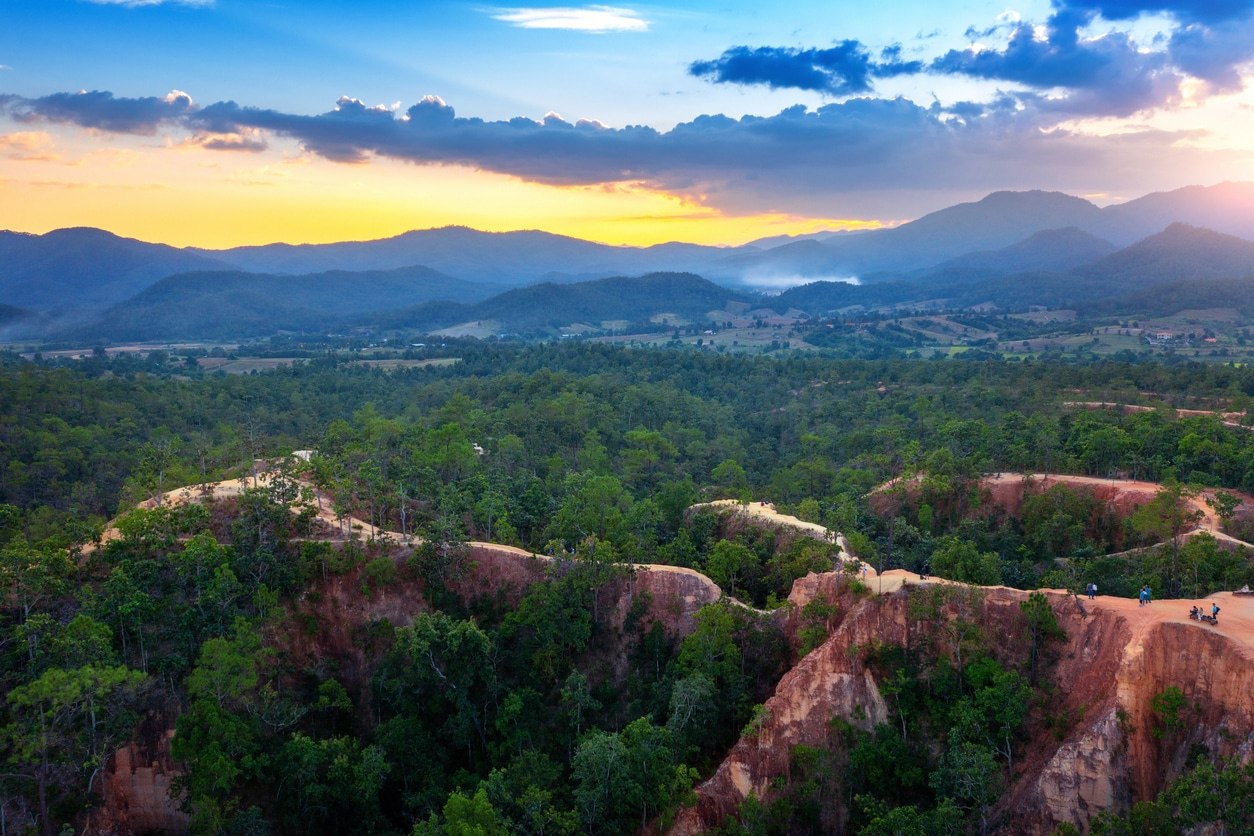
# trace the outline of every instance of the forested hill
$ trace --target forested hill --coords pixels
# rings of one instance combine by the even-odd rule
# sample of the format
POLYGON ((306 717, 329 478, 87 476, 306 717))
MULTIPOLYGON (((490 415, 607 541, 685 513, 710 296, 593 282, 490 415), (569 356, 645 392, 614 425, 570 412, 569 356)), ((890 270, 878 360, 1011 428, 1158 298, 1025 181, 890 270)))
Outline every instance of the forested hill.
POLYGON ((34 310, 98 309, 126 299, 163 277, 184 271, 221 269, 227 265, 210 257, 163 245, 124 238, 98 229, 73 228, 57 230, 41 235, 0 234, 0 302, 34 310))
POLYGON ((754 303, 754 298, 715 284, 693 274, 677 273, 654 273, 638 277, 619 277, 562 285, 546 283, 509 291, 474 305, 423 305, 388 316, 371 318, 372 324, 387 328, 404 328, 429 331, 471 321, 493 321, 503 331, 522 333, 582 323, 598 328, 603 321, 617 320, 640 324, 659 314, 670 313, 702 322, 708 312, 725 310, 729 302, 754 303))
POLYGON ((1215 299, 1212 285, 1191 287, 1190 283, 1202 280, 1239 280, 1254 273, 1254 242, 1179 223, 1130 246, 1110 253, 1102 242, 1077 231, 1060 230, 999 251, 975 253, 921 273, 877 275, 874 281, 860 285, 837 282, 817 282, 784 291, 773 304, 777 306, 795 306, 816 315, 852 306, 872 307, 913 302, 928 306, 965 308, 991 304, 1003 309, 1022 310, 1032 306, 1063 308, 1098 304, 1109 316, 1147 313, 1138 307, 1149 296, 1138 292, 1162 285, 1181 283, 1170 295, 1182 305, 1168 312, 1155 305, 1154 310, 1169 314, 1183 309, 1211 307, 1215 299), (1022 270, 1027 252, 1041 265, 1052 264, 1055 269, 1022 270), (1098 256, 1068 269, 1058 269, 1082 254, 1098 256), (1011 265, 1019 265, 1021 272, 1002 274, 1011 265))
POLYGON ((1065 271, 1094 261, 1119 250, 1116 245, 1074 227, 1042 230, 1019 242, 998 250, 971 252, 940 264, 923 274, 933 276, 964 276, 976 278, 997 276, 1032 270, 1051 271, 1065 271))
POLYGON ((64 332, 65 339, 101 340, 231 339, 285 331, 309 332, 340 325, 362 314, 390 310, 432 300, 475 301, 490 295, 497 288, 461 281, 421 265, 392 270, 351 273, 338 271, 307 275, 276 275, 223 271, 185 273, 162 279, 135 296, 110 308, 94 323, 64 332))
MULTIPOLYGON (((461 363, 386 371, 331 354, 259 375, 174 380, 155 358, 93 356, 62 369, 0 353, 0 402, 5 405, 0 465, 0 803, 6 818, 44 832, 141 829, 125 816, 162 805, 163 781, 177 775, 167 829, 282 836, 588 833, 628 836, 670 817, 743 736, 757 736, 770 715, 761 708, 786 670, 824 642, 871 588, 845 576, 840 595, 781 607, 797 579, 833 570, 833 544, 722 519, 694 502, 723 497, 763 500, 846 534, 861 559, 969 583, 1132 592, 1140 583, 1195 596, 1254 582, 1250 560, 1200 536, 1173 550, 1120 553, 1164 540, 1175 504, 1121 523, 1098 498, 1057 486, 1027 498, 1015 513, 982 500, 982 475, 992 471, 1054 471, 1168 480, 1167 502, 1192 487, 1254 489, 1254 434, 1213 414, 1075 409, 1069 400, 1168 403, 1240 411, 1254 403, 1254 367, 748 357, 567 342, 544 346, 450 339, 444 350, 461 363), (209 502, 130 509, 174 487, 249 476, 258 460, 279 460, 275 476, 209 502), (687 572, 629 574, 625 564, 668 564, 705 573, 701 589, 740 599, 696 608, 650 582, 687 572), (523 550, 512 563, 490 564, 468 541, 491 540, 523 550), (375 528, 421 534, 409 545, 371 536, 375 528), (875 488, 896 477, 919 488, 886 496, 875 488), (107 542, 95 542, 107 517, 125 514, 107 542), (281 454, 313 449, 308 463, 281 454)), ((1029 745, 1079 723, 1050 679, 1059 629, 1044 595, 1020 595, 1027 607, 1000 606, 996 630, 973 624, 966 587, 946 585, 899 604, 947 641, 862 645, 857 655, 894 709, 886 726, 840 724, 794 750, 768 806, 745 800, 731 833, 837 832, 834 821, 863 836, 893 833, 903 818, 919 833, 976 831, 986 809, 1021 781, 1029 745)), ((1254 797, 1248 780, 1224 797, 1254 797)))

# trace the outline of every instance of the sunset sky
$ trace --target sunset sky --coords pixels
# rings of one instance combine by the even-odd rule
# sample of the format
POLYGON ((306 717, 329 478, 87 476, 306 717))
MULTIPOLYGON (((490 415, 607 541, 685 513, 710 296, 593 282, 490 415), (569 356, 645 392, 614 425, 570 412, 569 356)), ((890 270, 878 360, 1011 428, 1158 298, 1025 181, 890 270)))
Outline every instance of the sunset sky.
POLYGON ((847 2, 703 2, 561 6, 386 0, 6 0, 0 8, 0 228, 37 232, 68 226, 96 226, 147 240, 202 246, 378 238, 415 228, 460 224, 491 230, 535 228, 613 243, 646 244, 670 240, 734 244, 767 235, 900 221, 999 189, 1055 189, 1106 203, 1185 185, 1254 178, 1254 0, 1061 0, 1023 3, 847 2))

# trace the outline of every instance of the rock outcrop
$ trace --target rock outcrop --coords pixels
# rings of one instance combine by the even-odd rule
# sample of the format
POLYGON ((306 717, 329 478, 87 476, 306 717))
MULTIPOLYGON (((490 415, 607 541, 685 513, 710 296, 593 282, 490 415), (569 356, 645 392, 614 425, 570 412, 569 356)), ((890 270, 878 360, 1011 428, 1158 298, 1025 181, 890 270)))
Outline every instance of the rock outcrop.
MULTIPOLYGON (((1184 770, 1189 753, 1204 745, 1213 754, 1247 759, 1254 754, 1254 650, 1247 639, 1254 634, 1254 601, 1225 594, 1220 597, 1225 618, 1218 630, 1186 620, 1188 602, 1158 602, 1143 609, 1124 599, 1100 598, 1083 613, 1070 595, 1046 592, 1066 639, 1053 646, 1052 662, 1043 673, 1056 697, 1050 708, 1049 729, 1039 712, 1031 718, 1026 743, 1016 759, 1014 780, 989 819, 1006 834, 1049 834, 1058 823, 1069 822, 1085 831, 1093 815, 1104 810, 1126 811, 1136 801, 1152 798, 1184 770), (1186 697, 1179 727, 1167 730, 1152 708, 1153 698, 1173 686, 1186 697)), ((1025 658, 1027 648, 1020 607, 1029 593, 1003 588, 989 588, 972 594, 954 586, 938 613, 920 619, 916 584, 878 597, 853 595, 836 575, 812 575, 796 582, 791 600, 799 608, 821 592, 839 608, 827 640, 785 675, 764 707, 769 715, 756 736, 741 739, 713 775, 697 788, 698 803, 681 811, 668 834, 686 836, 720 825, 750 793, 767 802, 773 797, 775 779, 788 775, 794 746, 837 746, 830 721, 837 717, 865 731, 892 717, 865 652, 875 642, 906 645, 928 636, 944 647, 944 630, 959 614, 979 624, 992 639, 991 652, 1003 662, 1025 658)))
POLYGON ((152 833, 186 833, 188 826, 188 816, 170 796, 171 782, 183 772, 170 756, 170 745, 174 735, 174 729, 153 730, 155 735, 140 735, 141 739, 115 751, 105 770, 104 806, 89 817, 85 833, 114 835, 152 833))

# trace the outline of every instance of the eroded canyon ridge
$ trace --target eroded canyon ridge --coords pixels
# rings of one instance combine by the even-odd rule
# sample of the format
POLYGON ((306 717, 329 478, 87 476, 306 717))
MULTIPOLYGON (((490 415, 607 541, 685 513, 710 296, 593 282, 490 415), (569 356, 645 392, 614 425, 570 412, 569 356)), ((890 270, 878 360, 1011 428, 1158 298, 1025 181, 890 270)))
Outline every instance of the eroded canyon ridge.
POLYGON ((1246 826, 1254 812, 1253 600, 1250 555, 1254 447, 1247 412, 1254 372, 1231 366, 744 357, 573 344, 536 347, 464 343, 458 363, 386 370, 325 358, 257 375, 187 380, 126 371, 129 360, 99 357, 71 369, 4 356, 2 466, 4 753, 4 826, 38 832, 539 834, 546 833, 1170 833, 1246 826))

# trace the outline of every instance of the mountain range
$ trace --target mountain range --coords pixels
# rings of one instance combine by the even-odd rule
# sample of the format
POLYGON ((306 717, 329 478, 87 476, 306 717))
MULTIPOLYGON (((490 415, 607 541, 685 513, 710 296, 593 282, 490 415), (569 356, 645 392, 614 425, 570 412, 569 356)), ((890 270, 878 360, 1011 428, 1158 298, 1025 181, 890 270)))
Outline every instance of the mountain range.
POLYGON ((846 308, 943 300, 950 305, 994 304, 1002 308, 1106 300, 1166 282, 1239 279, 1254 272, 1254 208, 1254 183, 1226 183, 1159 193, 1103 208, 1083 199, 1055 192, 997 192, 973 203, 958 204, 894 228, 763 239, 737 248, 674 243, 645 247, 616 247, 538 231, 491 233, 456 227, 417 231, 378 241, 200 250, 145 243, 94 229, 64 229, 41 235, 0 232, 0 335, 59 333, 67 338, 150 339, 254 336, 281 330, 310 331, 361 321, 447 326, 450 319, 492 319, 511 331, 609 319, 639 321, 661 312, 701 314, 734 300, 752 299, 757 287, 810 283, 784 292, 769 304, 819 313, 846 308), (621 277, 645 274, 669 276, 639 281, 632 292, 621 277), (709 287, 693 285, 698 275, 709 287))

